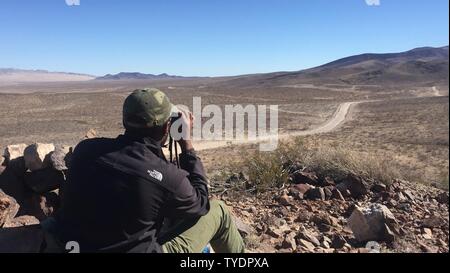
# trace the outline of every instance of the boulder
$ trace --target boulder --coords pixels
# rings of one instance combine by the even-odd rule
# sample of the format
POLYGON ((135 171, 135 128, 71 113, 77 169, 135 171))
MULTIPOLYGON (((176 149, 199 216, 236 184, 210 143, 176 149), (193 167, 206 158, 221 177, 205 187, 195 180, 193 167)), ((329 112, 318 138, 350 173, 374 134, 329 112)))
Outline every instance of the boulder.
POLYGON ((24 154, 24 150, 26 149, 27 145, 25 144, 17 144, 13 145, 9 145, 5 148, 4 155, 6 161, 10 161, 23 156, 24 154))
POLYGON ((36 143, 27 147, 24 152, 25 166, 31 171, 35 171, 43 169, 49 165, 48 160, 49 154, 55 150, 55 146, 52 144, 48 144, 36 143))
POLYGON ((311 172, 301 171, 297 171, 291 175, 291 179, 294 184, 302 184, 319 185, 319 179, 315 172, 311 172))
POLYGON ((341 193, 346 191, 348 190, 353 198, 357 198, 357 199, 362 197, 368 193, 368 186, 366 182, 360 177, 357 176, 353 174, 349 174, 345 180, 337 185, 337 187, 341 192, 341 193))
POLYGON ((50 165, 51 165, 53 169, 60 171, 66 171, 70 165, 70 162, 72 154, 72 147, 68 146, 57 146, 54 151, 50 153, 50 165))
POLYGON ((4 166, 4 164, 6 161, 5 157, 4 156, 0 156, 0 166, 4 166))
POLYGON ((37 171, 31 172, 26 172, 24 179, 25 185, 35 192, 40 194, 52 191, 61 187, 65 182, 65 174, 61 171, 55 170, 51 168, 42 169, 37 171))
POLYGON ((326 200, 326 196, 323 188, 312 188, 307 192, 305 196, 307 199, 314 200, 326 200))
POLYGON ((361 242, 374 241, 391 241, 395 239, 395 236, 391 230, 396 228, 397 222, 393 214, 386 206, 379 204, 373 204, 365 208, 356 207, 348 220, 348 224, 357 240, 361 242))
POLYGON ((14 218, 18 212, 20 207, 16 200, 12 197, 7 195, 1 190, 0 191, 0 227, 14 218))

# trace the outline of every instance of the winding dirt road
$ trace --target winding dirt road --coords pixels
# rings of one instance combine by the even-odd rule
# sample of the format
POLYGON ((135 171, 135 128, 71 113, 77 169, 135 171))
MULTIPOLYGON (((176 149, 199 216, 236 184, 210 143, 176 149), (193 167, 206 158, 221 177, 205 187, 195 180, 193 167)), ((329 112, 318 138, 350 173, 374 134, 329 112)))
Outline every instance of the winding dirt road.
MULTIPOLYGON (((307 130, 281 134, 277 136, 271 136, 261 137, 256 140, 241 139, 230 141, 198 141, 193 144, 197 150, 207 150, 219 148, 224 147, 231 145, 235 145, 252 144, 264 142, 273 141, 277 139, 280 140, 286 139, 291 137, 312 135, 326 133, 330 132, 334 130, 343 123, 347 120, 350 109, 354 106, 361 103, 380 101, 378 100, 366 100, 364 101, 346 102, 339 105, 332 118, 324 123, 318 127, 307 130)), ((445 96, 435 85, 431 89, 432 93, 427 95, 430 97, 438 97, 445 96)), ((300 112, 287 111, 283 110, 279 110, 279 112, 283 112, 295 114, 305 114, 300 112)))
POLYGON ((199 141, 193 143, 196 148, 196 150, 207 150, 225 147, 229 145, 234 145, 253 144, 257 143, 273 141, 278 140, 282 140, 291 137, 312 135, 330 132, 335 129, 345 121, 348 115, 349 110, 354 106, 358 104, 367 101, 358 101, 356 102, 346 102, 339 105, 332 118, 323 124, 316 128, 308 130, 289 133, 281 134, 277 136, 271 136, 259 137, 257 140, 239 139, 231 141, 220 140, 216 141, 199 141))

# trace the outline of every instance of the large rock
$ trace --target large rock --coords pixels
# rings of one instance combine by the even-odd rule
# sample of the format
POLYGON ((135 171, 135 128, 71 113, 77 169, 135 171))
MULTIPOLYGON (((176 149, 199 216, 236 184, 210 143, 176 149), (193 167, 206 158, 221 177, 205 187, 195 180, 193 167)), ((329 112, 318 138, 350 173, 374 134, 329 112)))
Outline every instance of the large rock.
POLYGON ((367 184, 362 178, 352 174, 350 174, 344 181, 337 185, 337 189, 342 193, 348 190, 353 198, 360 198, 367 194, 368 192, 368 186, 367 184))
POLYGON ((1 227, 15 217, 20 207, 16 200, 10 196, 6 195, 1 189, 0 192, 0 227, 1 227))
POLYGON ((301 171, 297 171, 291 175, 291 179, 294 184, 302 184, 319 185, 319 179, 315 172, 311 172, 301 171))
POLYGON ((393 214, 386 206, 379 204, 372 204, 371 206, 364 208, 356 207, 348 220, 348 224, 357 240, 361 242, 374 241, 391 241, 395 239, 395 236, 391 230, 396 230, 397 222, 393 214))
POLYGON ((34 171, 38 170, 43 169, 48 166, 47 165, 49 160, 48 158, 49 154, 55 150, 55 146, 52 144, 48 144, 36 143, 27 147, 24 152, 25 165, 30 171, 34 171))
POLYGON ((65 175, 62 171, 58 171, 50 168, 45 168, 47 169, 42 169, 37 171, 31 172, 27 172, 24 179, 25 183, 29 188, 35 192, 40 194, 52 191, 59 188, 65 183, 65 175))
MULTIPOLYGON (((18 176, 10 166, 9 165, 1 175, 0 173, 0 190, 1 190, 6 194, 14 198, 17 202, 21 203, 23 200, 26 194, 26 188, 23 181, 23 176, 18 176)), ((16 159, 12 161, 16 163, 16 159)))
POLYGON ((4 228, 12 228, 25 226, 36 225, 40 223, 38 219, 37 218, 33 216, 25 215, 26 216, 22 216, 18 217, 6 222, 3 227, 4 228))
POLYGON ((50 157, 50 165, 51 165, 53 169, 60 171, 66 171, 70 165, 70 162, 72 154, 72 148, 69 146, 57 146, 53 152, 51 152, 50 157))
POLYGON ((10 161, 23 156, 24 154, 24 150, 26 149, 27 145, 25 144, 16 144, 14 145, 10 145, 5 148, 4 155, 6 160, 9 161, 10 161))
POLYGON ((326 198, 326 196, 323 188, 317 187, 319 188, 313 188, 308 191, 305 196, 307 199, 316 200, 325 200, 326 198))

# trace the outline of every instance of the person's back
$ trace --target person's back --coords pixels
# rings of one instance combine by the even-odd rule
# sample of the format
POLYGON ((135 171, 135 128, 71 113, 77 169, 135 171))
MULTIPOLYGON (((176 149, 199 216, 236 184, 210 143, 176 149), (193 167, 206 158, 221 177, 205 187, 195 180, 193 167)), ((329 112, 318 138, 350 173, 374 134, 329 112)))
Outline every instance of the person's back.
MULTIPOLYGON (((92 139, 81 142, 75 149, 69 171, 67 184, 64 188, 62 207, 57 216, 57 236, 63 244, 69 241, 78 242, 81 252, 198 252, 211 240, 219 251, 228 252, 240 252, 244 250, 242 241, 224 205, 213 200, 211 212, 208 197, 207 180, 200 159, 196 156, 190 140, 177 140, 183 150, 180 156, 180 168, 167 161, 162 152, 162 145, 166 140, 170 126, 170 113, 166 113, 171 106, 164 94, 157 90, 140 90, 133 93, 126 101, 124 107, 124 124, 127 129, 126 133, 115 139, 92 139), (148 119, 154 119, 157 126, 136 130, 129 125, 142 117, 142 110, 149 112, 148 119), (174 219, 187 223, 181 230, 171 230, 172 234, 165 236, 161 233, 164 221, 174 219), (199 228, 204 230, 203 234, 197 234, 199 228), (134 113, 140 113, 137 120, 134 113), (208 225, 209 233, 204 229, 208 225), (191 240, 189 245, 183 243, 191 240), (132 122, 127 123, 129 116, 132 122)), ((183 117, 184 123, 190 125, 187 117, 183 117)))

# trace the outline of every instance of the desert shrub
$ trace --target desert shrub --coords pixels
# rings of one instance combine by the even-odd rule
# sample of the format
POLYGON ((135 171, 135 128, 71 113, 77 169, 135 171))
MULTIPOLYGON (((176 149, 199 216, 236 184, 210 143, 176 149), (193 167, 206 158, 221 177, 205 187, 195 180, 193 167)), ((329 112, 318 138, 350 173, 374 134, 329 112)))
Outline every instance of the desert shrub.
POLYGON ((227 170, 230 173, 242 172, 248 175, 248 181, 240 185, 252 192, 257 193, 263 192, 269 189, 280 188, 289 183, 290 174, 290 170, 299 166, 315 173, 321 178, 329 177, 339 182, 346 178, 349 174, 353 174, 362 178, 369 182, 378 182, 389 184, 396 178, 403 178, 399 170, 393 165, 393 159, 384 156, 359 153, 346 146, 334 145, 320 145, 313 143, 307 143, 301 138, 296 138, 293 140, 280 143, 279 147, 276 151, 270 152, 262 152, 256 151, 243 156, 242 162, 236 163, 227 170))

